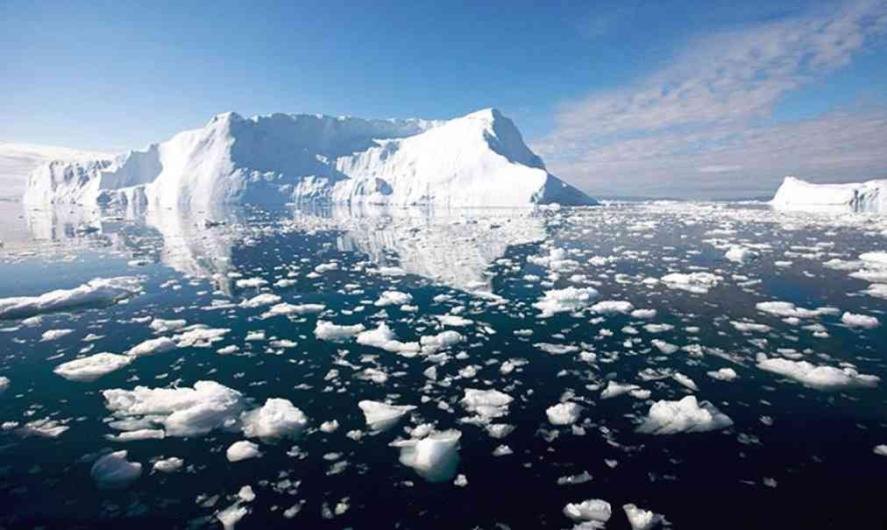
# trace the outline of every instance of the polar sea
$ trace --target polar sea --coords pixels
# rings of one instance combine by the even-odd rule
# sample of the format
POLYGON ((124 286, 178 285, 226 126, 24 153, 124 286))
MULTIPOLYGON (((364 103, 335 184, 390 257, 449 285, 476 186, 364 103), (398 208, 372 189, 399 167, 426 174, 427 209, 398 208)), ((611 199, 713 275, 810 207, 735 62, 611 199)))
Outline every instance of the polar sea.
POLYGON ((883 528, 887 521, 883 492, 887 466, 887 219, 849 212, 778 212, 756 202, 608 202, 596 207, 499 210, 347 207, 221 208, 211 211, 99 211, 67 206, 32 210, 14 202, 0 202, 0 528, 218 528, 406 529, 883 528))

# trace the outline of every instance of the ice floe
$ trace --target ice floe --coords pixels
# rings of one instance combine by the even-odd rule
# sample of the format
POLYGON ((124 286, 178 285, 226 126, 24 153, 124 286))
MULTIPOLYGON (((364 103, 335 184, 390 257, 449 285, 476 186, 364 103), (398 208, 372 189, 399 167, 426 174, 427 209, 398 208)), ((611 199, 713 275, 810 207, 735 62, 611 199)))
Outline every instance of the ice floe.
POLYGON ((250 438, 260 438, 264 440, 274 440, 286 437, 295 437, 307 426, 308 420, 304 413, 292 404, 289 400, 281 398, 270 398, 260 407, 243 413, 241 417, 243 434, 250 438))
POLYGON ((362 400, 357 404, 363 413, 368 428, 374 431, 384 431, 396 425, 401 419, 405 415, 417 407, 410 405, 393 405, 382 402, 367 400, 362 400))
POLYGON ((807 361, 799 361, 773 357, 769 358, 763 354, 758 354, 757 359, 758 368, 795 380, 809 387, 824 390, 832 390, 859 387, 876 387, 881 378, 874 375, 861 374, 854 368, 847 366, 841 368, 823 365, 815 365, 807 361))
POLYGON ((726 415, 720 412, 715 406, 708 402, 698 402, 695 396, 690 395, 676 401, 661 400, 654 403, 650 408, 647 416, 637 431, 643 433, 663 435, 687 432, 703 432, 723 429, 733 425, 732 420, 726 415))
POLYGON ((94 463, 91 469, 90 474, 100 488, 111 489, 122 488, 126 487, 136 480, 141 476, 142 466, 140 463, 127 461, 127 450, 121 450, 104 455, 97 459, 94 463))
POLYGON ((55 373, 66 379, 79 382, 92 382, 107 374, 129 365, 132 361, 134 357, 104 352, 66 362, 57 366, 54 370, 55 373))
POLYGON ((449 480, 455 475, 459 462, 459 441, 461 437, 461 431, 452 429, 443 431, 433 431, 429 433, 422 433, 422 437, 405 440, 397 440, 391 443, 391 446, 401 449, 399 459, 402 464, 413 469, 422 477, 430 482, 441 482, 449 480))
POLYGON ((0 298, 0 319, 21 319, 44 313, 66 311, 85 307, 109 305, 121 300, 138 294, 141 290, 141 279, 137 277, 125 276, 110 278, 97 278, 72 289, 61 289, 52 291, 36 296, 24 296, 5 298, 0 298))

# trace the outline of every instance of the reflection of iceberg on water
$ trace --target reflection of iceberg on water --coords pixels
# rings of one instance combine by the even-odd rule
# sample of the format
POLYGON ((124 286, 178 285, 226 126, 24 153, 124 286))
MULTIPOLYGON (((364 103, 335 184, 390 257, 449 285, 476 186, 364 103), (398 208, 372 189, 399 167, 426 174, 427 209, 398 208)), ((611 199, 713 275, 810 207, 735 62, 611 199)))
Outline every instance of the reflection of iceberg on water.
POLYGON ((509 246, 536 242, 545 239, 545 222, 531 209, 459 209, 393 208, 342 205, 336 207, 267 211, 221 206, 208 210, 163 209, 102 211, 65 206, 26 210, 27 225, 33 239, 67 242, 96 239, 102 244, 150 261, 158 261, 187 276, 215 279, 218 289, 231 294, 230 281, 237 271, 233 258, 247 246, 261 245, 264 237, 271 234, 299 237, 326 232, 335 233, 337 250, 364 254, 379 267, 397 268, 404 273, 424 277, 446 286, 469 291, 490 291, 491 285, 486 268, 505 254, 509 246))
POLYGON ((323 213, 295 210, 293 219, 296 227, 307 229, 325 228, 342 231, 336 242, 340 251, 365 253, 371 261, 380 266, 397 267, 407 274, 421 276, 450 287, 470 291, 488 291, 492 288, 486 270, 495 260, 501 258, 510 246, 542 241, 546 236, 543 220, 531 209, 436 209, 414 208, 391 209, 362 206, 343 206, 330 208, 323 213))

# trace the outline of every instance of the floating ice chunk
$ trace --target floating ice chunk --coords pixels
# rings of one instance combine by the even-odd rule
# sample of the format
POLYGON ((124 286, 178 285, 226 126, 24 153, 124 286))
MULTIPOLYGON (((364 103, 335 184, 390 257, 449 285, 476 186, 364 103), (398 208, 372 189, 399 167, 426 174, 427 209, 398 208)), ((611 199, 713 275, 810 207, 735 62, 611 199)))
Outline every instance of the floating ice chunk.
POLYGON ((568 503, 563 510, 564 515, 576 522, 587 523, 580 526, 583 530, 588 529, 603 529, 613 513, 609 502, 599 499, 590 499, 577 503, 568 503))
POLYGON ((276 304, 281 301, 281 297, 272 293, 261 293, 249 299, 245 300, 240 303, 240 306, 246 308, 256 308, 268 305, 276 304))
POLYGON ((221 523, 224 530, 233 530, 238 522, 249 513, 249 510, 238 502, 235 503, 222 510, 216 514, 216 519, 221 523))
POLYGON ((882 444, 875 446, 873 450, 874 454, 887 457, 887 444, 882 444))
POLYGON ((768 325, 751 322, 730 321, 731 325, 738 331, 743 332, 756 332, 767 333, 772 329, 768 325))
POLYGON ((315 336, 321 340, 337 342, 349 340, 366 329, 362 324, 350 325, 337 325, 328 321, 318 320, 314 332, 315 336))
POLYGON ((561 312, 573 312, 578 311, 586 307, 591 301, 599 296, 598 290, 588 287, 584 288, 568 287, 567 288, 550 290, 545 292, 543 298, 532 305, 541 311, 541 317, 546 318, 561 312))
POLYGON ((749 248, 741 246, 732 246, 725 254, 725 258, 730 261, 738 263, 748 263, 758 258, 759 254, 755 251, 749 248))
POLYGON ((0 394, 4 393, 8 388, 10 385, 10 380, 8 377, 4 376, 0 376, 0 394))
POLYGON ((605 300, 596 303, 589 308, 595 313, 608 314, 626 314, 630 313, 634 310, 634 306, 629 302, 625 301, 605 300))
POLYGON ((0 320, 7 319, 21 319, 44 313, 71 310, 86 307, 110 305, 118 301, 138 294, 141 290, 141 280, 136 277, 115 277, 113 278, 97 278, 72 289, 63 289, 51 291, 37 296, 25 296, 5 298, 0 298, 0 320))
POLYGON ((633 391, 640 390, 640 386, 633 384, 622 384, 611 380, 601 393, 601 399, 608 399, 616 397, 633 391))
POLYGON ((314 314, 322 312, 325 308, 325 305, 321 304, 301 304, 297 305, 286 303, 279 303, 274 305, 261 315, 261 318, 268 318, 276 316, 314 314))
POLYGON ((192 436, 205 434, 215 429, 229 429, 235 427, 243 406, 242 396, 239 392, 213 381, 198 381, 193 388, 184 387, 176 388, 150 388, 138 385, 134 390, 112 389, 102 391, 108 409, 117 417, 124 419, 140 418, 146 421, 163 427, 167 436, 192 436))
POLYGON ((767 313, 778 317, 801 318, 814 318, 826 314, 834 314, 838 312, 835 308, 825 307, 812 310, 796 306, 792 303, 783 301, 769 301, 765 302, 760 302, 756 304, 756 309, 761 312, 767 313))
POLYGON ((410 294, 397 291, 384 291, 374 304, 376 306, 383 307, 391 305, 395 305, 399 306, 409 304, 413 298, 410 294))
POLYGON ((155 471, 165 473, 171 473, 177 471, 184 465, 184 461, 180 458, 176 457, 171 457, 162 459, 155 462, 152 469, 155 471))
POLYGON ((121 450, 103 456, 96 460, 91 469, 90 474, 100 488, 105 489, 109 489, 124 488, 140 477, 142 469, 142 464, 135 462, 131 462, 126 459, 127 455, 127 450, 121 450))
POLYGON ((70 427, 61 424, 56 420, 48 418, 41 418, 30 421, 22 426, 17 431, 22 437, 35 436, 46 438, 55 438, 67 431, 70 427))
POLYGON ((887 299, 887 284, 881 283, 876 283, 870 285, 867 289, 862 291, 865 294, 878 298, 887 299))
POLYGON ((390 445, 400 449, 400 461, 403 465, 413 468, 421 477, 430 482, 441 482, 450 480, 456 473, 459 461, 458 449, 461 431, 451 429, 439 432, 432 432, 419 439, 400 440, 394 441, 390 445))
POLYGON ((622 506, 632 530, 651 530, 665 520, 662 516, 651 511, 642 509, 631 503, 622 506))
POLYGON ((435 316, 444 326, 461 327, 470 325, 475 321, 456 315, 437 315, 435 316))
POLYGON ((53 330, 48 330, 42 333, 40 341, 45 342, 53 341, 68 335, 75 331, 72 329, 51 329, 53 330))
POLYGON ((806 361, 797 361, 781 358, 769 358, 763 354, 758 354, 757 363, 758 368, 795 380, 809 387, 821 390, 833 390, 845 388, 866 387, 875 387, 879 382, 879 376, 860 374, 856 369, 849 367, 816 366, 806 361))
POLYGON ((68 380, 80 382, 92 382, 105 375, 128 365, 134 358, 129 356, 104 352, 66 362, 57 366, 54 370, 56 374, 61 376, 68 380))
POLYGON ((428 354, 432 354, 440 350, 448 348, 465 340, 464 335, 452 330, 447 330, 432 336, 424 336, 420 338, 420 343, 423 353, 428 354))
POLYGON ((711 371, 707 372, 708 376, 714 379, 722 381, 732 381, 738 377, 737 373, 731 368, 722 368, 716 371, 711 371))
POLYGON ((173 339, 179 348, 192 347, 209 347, 214 343, 223 339, 230 329, 226 328, 211 328, 201 325, 197 325, 181 333, 174 336, 173 339))
POLYGON ((702 432, 722 429, 730 426, 734 423, 728 416, 722 413, 709 402, 698 403, 696 397, 691 395, 677 401, 659 400, 650 407, 647 418, 636 430, 642 433, 665 435, 686 432, 702 432))
POLYGON ((374 431, 380 432, 389 429, 398 423, 403 416, 417 407, 410 405, 393 405, 382 402, 367 400, 362 400, 357 404, 364 414, 367 427, 374 431))
POLYGON ((153 319, 149 325, 149 326, 154 332, 159 334, 178 330, 185 327, 187 324, 186 320, 182 319, 164 320, 166 319, 153 319))
POLYGON ((560 426, 565 425, 570 425, 574 423, 578 420, 582 409, 580 405, 570 402, 563 403, 560 403, 547 408, 546 413, 548 420, 552 425, 560 426))
POLYGON ((880 326, 880 320, 876 317, 848 312, 844 312, 841 317, 841 322, 850 327, 858 327, 870 329, 880 326))
POLYGON ((167 337, 160 337, 158 338, 145 340, 139 344, 129 349, 125 354, 134 357, 149 355, 166 352, 176 348, 176 342, 167 337))
POLYGON ((252 442, 243 440, 232 443, 226 450, 226 459, 231 462, 236 462, 261 456, 258 445, 252 442))
POLYGON ((637 309, 631 312, 631 317, 641 319, 651 319, 655 318, 657 314, 657 310, 653 309, 637 309))
POLYGON ((163 439, 165 435, 164 431, 159 429, 139 429, 135 430, 122 432, 118 435, 111 435, 105 436, 109 439, 118 442, 125 442, 154 439, 163 439))
POLYGON ((663 276, 660 280, 669 288, 684 290, 693 293, 702 294, 706 294, 710 289, 715 287, 722 281, 721 277, 711 273, 698 271, 700 272, 682 273, 673 273, 663 276))
POLYGON ((493 419, 507 415, 509 404, 514 400, 511 396, 497 390, 483 390, 467 388, 464 396, 461 402, 463 406, 467 411, 476 415, 479 422, 486 423, 493 419))
POLYGON ((356 338, 357 343, 362 345, 379 348, 394 353, 402 353, 408 355, 418 353, 420 346, 418 342, 405 343, 398 340, 391 329, 383 321, 377 328, 360 332, 356 338))
POLYGON ((258 277, 254 277, 250 278, 243 278, 235 280, 235 286, 240 289, 253 288, 259 288, 264 286, 268 284, 268 282, 262 278, 258 277))
POLYGON ((243 413, 241 417, 242 427, 244 435, 250 438, 256 437, 265 440, 273 440, 285 437, 295 437, 307 426, 307 419, 303 412, 292 404, 289 400, 280 398, 269 398, 262 407, 243 413))
POLYGON ((658 350, 664 354, 670 354, 674 353, 678 351, 679 347, 675 345, 660 339, 653 339, 651 342, 658 350))
POLYGON ((685 375, 679 372, 675 372, 672 377, 675 381, 687 388, 693 391, 697 391, 698 387, 692 379, 685 375))

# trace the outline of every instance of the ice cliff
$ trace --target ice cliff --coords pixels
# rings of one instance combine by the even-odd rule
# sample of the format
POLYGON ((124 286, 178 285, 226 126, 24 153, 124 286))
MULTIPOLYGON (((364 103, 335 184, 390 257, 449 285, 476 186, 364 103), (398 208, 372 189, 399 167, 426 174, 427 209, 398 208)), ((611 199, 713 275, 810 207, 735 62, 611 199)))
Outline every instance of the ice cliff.
POLYGON ((815 184, 790 176, 785 178, 771 202, 772 206, 777 209, 788 210, 845 211, 877 213, 887 213, 887 179, 881 180, 874 180, 858 183, 832 184, 815 184))
POLYGON ((50 162, 31 173, 23 200, 30 204, 110 204, 203 208, 216 204, 320 201, 340 204, 423 205, 469 207, 492 206, 521 206, 556 202, 567 205, 594 205, 593 199, 547 172, 541 159, 527 147, 514 123, 495 109, 486 109, 449 121, 401 120, 365 120, 360 118, 278 114, 244 118, 235 113, 218 114, 203 128, 179 133, 170 140, 111 158, 80 162, 50 162))

